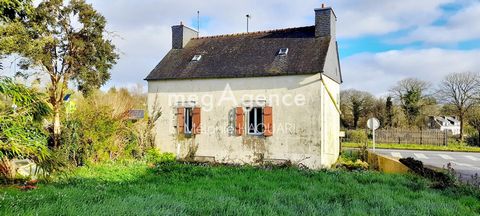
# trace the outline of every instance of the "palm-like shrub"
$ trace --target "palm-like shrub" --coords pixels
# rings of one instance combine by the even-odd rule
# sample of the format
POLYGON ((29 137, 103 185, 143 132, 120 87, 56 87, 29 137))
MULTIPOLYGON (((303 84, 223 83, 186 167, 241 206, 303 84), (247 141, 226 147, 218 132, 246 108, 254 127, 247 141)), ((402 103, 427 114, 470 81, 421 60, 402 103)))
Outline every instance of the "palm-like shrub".
POLYGON ((12 180, 15 176, 15 170, 10 161, 15 158, 22 159, 27 158, 39 163, 49 160, 50 152, 47 146, 47 134, 42 125, 42 120, 51 113, 51 109, 48 104, 44 99, 44 95, 23 85, 14 83, 10 78, 0 77, 0 160, 0 177, 6 180, 12 180))

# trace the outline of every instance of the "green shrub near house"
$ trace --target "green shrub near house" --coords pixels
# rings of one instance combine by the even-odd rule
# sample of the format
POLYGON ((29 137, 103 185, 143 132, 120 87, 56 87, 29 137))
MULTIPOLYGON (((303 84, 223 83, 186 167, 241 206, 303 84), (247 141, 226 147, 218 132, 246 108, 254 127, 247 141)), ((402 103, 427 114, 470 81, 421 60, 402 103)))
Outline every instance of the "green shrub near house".
POLYGON ((164 163, 173 162, 177 159, 176 158, 175 154, 171 153, 165 153, 159 152, 161 151, 156 148, 152 148, 148 150, 147 149, 145 156, 146 161, 149 163, 157 164, 160 163, 164 163))
POLYGON ((347 150, 343 150, 340 155, 334 167, 338 169, 345 169, 350 171, 357 170, 367 170, 369 169, 369 165, 366 161, 367 153, 361 150, 351 149, 347 150))
POLYGON ((366 130, 347 130, 345 136, 345 137, 348 142, 359 143, 365 143, 368 141, 368 137, 365 131, 366 130))
POLYGON ((146 125, 146 119, 135 120, 135 121, 129 119, 129 110, 136 108, 142 108, 144 103, 143 98, 135 95, 124 89, 117 90, 113 89, 107 92, 98 91, 85 98, 78 94, 74 95, 72 99, 76 105, 75 112, 65 115, 64 123, 65 128, 62 134, 62 142, 61 151, 65 153, 63 156, 76 165, 80 165, 110 161, 134 159, 142 159, 146 149, 150 147, 145 136, 147 130, 146 125))
POLYGON ((347 160, 341 157, 340 157, 336 164, 335 165, 336 168, 343 168, 350 171, 357 170, 366 170, 369 168, 369 164, 366 162, 358 159, 356 160, 347 160))

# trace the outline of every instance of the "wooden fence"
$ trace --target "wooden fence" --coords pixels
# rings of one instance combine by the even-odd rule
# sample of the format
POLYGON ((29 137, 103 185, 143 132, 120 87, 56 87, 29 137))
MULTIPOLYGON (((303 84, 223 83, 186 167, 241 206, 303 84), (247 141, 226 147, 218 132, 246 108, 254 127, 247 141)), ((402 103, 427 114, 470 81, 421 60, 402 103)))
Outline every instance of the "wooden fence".
POLYGON ((415 144, 438 145, 447 145, 448 141, 449 134, 445 131, 435 130, 421 130, 399 129, 382 129, 376 131, 376 143, 397 144, 415 144))

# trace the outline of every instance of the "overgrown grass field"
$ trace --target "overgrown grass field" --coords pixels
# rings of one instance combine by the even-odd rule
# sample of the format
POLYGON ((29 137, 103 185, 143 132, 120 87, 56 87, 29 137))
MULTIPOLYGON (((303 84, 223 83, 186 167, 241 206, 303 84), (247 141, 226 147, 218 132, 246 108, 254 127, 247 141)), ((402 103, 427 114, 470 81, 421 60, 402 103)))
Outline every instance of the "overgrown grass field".
POLYGON ((362 172, 330 171, 306 171, 293 168, 274 168, 270 169, 247 167, 207 166, 180 164, 170 164, 149 168, 143 164, 136 163, 127 165, 111 164, 79 169, 67 177, 57 179, 51 183, 39 185, 39 189, 28 191, 21 191, 12 187, 0 187, 0 215, 150 215, 154 214, 171 215, 204 215, 209 214, 226 215, 291 215, 295 214, 336 215, 471 215, 480 214, 480 195, 479 191, 462 188, 453 188, 445 190, 431 189, 427 180, 411 175, 390 175, 370 171, 362 172))

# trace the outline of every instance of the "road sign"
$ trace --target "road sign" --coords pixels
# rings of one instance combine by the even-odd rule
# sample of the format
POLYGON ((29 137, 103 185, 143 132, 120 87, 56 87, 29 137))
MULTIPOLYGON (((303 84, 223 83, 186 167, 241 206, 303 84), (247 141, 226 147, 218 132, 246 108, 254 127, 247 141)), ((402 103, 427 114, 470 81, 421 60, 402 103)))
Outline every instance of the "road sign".
POLYGON ((373 150, 375 153, 375 130, 379 128, 380 124, 379 120, 376 118, 370 118, 367 122, 367 127, 370 129, 372 129, 372 133, 373 139, 372 138, 373 144, 373 150))
POLYGON ((370 129, 375 130, 379 128, 380 124, 379 120, 376 118, 372 118, 368 119, 367 123, 367 127, 370 129))
POLYGON ((65 95, 63 100, 67 102, 67 100, 68 102, 71 96, 71 94, 66 94, 68 95, 65 95))

